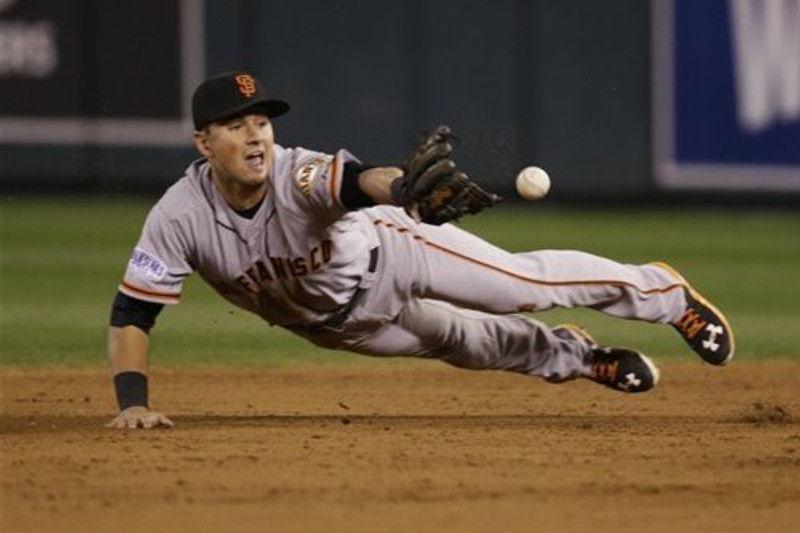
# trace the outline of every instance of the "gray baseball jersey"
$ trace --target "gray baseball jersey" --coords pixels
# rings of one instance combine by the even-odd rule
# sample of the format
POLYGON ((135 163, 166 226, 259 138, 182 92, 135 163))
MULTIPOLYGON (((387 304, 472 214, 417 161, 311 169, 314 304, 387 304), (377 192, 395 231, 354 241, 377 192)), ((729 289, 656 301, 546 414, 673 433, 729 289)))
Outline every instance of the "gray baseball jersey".
POLYGON ((332 155, 299 148, 275 147, 266 199, 252 218, 243 218, 228 206, 211 179, 206 160, 192 162, 183 177, 167 191, 150 212, 119 289, 133 298, 164 304, 178 304, 184 280, 195 271, 230 303, 256 314, 272 324, 283 326, 319 345, 371 355, 403 355, 438 358, 457 366, 478 369, 503 369, 558 380, 589 375, 589 350, 585 344, 557 338, 548 326, 519 313, 561 307, 587 306, 619 317, 663 323, 676 321, 687 306, 682 283, 671 272, 656 265, 623 265, 607 259, 576 251, 507 252, 450 224, 435 226, 417 223, 398 207, 377 206, 352 212, 343 207, 341 196, 344 163, 356 159, 344 149, 332 155))
POLYGON ((319 322, 346 303, 354 291, 367 267, 370 249, 377 245, 376 232, 358 220, 363 214, 346 212, 339 199, 343 164, 354 158, 344 150, 333 156, 301 149, 285 149, 276 145, 269 194, 252 219, 243 218, 229 207, 210 178, 208 165, 202 160, 194 162, 181 180, 171 187, 151 211, 120 288, 122 292, 140 299, 169 304, 178 303, 184 279, 195 271, 220 294, 235 305, 255 313, 271 323, 284 326, 319 322))

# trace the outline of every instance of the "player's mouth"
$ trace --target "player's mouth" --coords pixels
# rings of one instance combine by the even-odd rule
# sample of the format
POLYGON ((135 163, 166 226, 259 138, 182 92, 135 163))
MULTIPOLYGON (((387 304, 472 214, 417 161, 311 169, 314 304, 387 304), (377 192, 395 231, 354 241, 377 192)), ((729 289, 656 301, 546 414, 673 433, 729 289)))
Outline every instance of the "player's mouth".
POLYGON ((263 171, 265 167, 265 157, 263 151, 257 151, 249 154, 245 156, 245 160, 248 167, 253 170, 259 172, 263 171))

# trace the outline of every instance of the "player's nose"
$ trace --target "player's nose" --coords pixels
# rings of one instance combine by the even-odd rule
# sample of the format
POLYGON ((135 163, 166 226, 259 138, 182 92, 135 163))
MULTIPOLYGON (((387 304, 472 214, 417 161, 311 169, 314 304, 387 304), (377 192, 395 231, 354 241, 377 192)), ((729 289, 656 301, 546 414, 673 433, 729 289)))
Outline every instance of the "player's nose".
POLYGON ((253 122, 248 120, 249 121, 245 121, 244 128, 246 135, 246 139, 249 141, 259 138, 259 129, 253 122))
POLYGON ((267 142, 269 136, 267 131, 259 125, 254 123, 248 123, 246 127, 246 142, 249 144, 263 143, 267 142))

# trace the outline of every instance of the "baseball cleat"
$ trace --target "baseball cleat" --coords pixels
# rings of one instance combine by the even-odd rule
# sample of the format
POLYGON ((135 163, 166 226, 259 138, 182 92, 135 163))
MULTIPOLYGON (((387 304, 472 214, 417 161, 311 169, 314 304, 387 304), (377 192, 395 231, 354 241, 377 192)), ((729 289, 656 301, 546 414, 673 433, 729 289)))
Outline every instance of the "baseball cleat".
POLYGON ((722 312, 697 292, 691 286, 677 271, 667 264, 659 262, 653 264, 668 271, 684 285, 684 291, 687 302, 687 307, 680 319, 671 324, 680 334, 693 350, 705 361, 711 364, 719 366, 727 364, 734 356, 734 336, 733 331, 722 312))
POLYGON ((618 391, 629 393, 645 392, 655 387, 659 380, 660 372, 651 359, 639 352, 631 349, 623 348, 601 347, 596 342, 583 328, 570 324, 563 324, 553 328, 553 334, 565 340, 581 342, 588 346, 591 351, 590 361, 591 373, 588 378, 598 383, 618 391))
POLYGON ((591 363, 591 374, 589 379, 618 391, 629 393, 636 393, 645 392, 656 386, 659 380, 660 372, 651 359, 636 350, 621 348, 599 347, 592 350, 591 363))

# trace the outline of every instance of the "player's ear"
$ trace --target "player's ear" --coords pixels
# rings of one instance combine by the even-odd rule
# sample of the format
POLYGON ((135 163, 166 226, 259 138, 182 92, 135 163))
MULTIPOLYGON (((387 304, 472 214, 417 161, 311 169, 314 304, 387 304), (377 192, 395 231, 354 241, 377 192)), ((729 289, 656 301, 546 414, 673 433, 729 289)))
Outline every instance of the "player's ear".
POLYGON ((194 132, 194 136, 193 138, 196 149, 205 157, 207 158, 211 155, 211 151, 210 146, 208 141, 209 135, 208 129, 204 128, 203 130, 194 132))

